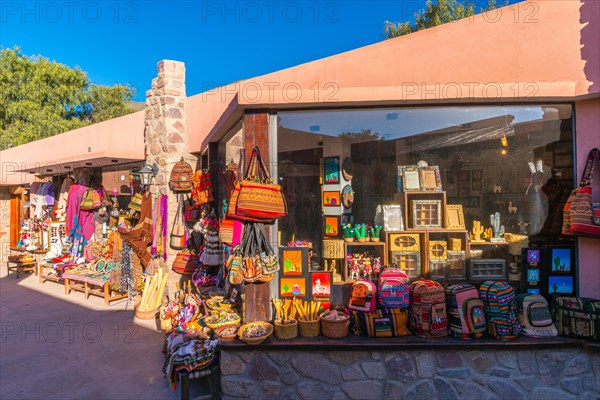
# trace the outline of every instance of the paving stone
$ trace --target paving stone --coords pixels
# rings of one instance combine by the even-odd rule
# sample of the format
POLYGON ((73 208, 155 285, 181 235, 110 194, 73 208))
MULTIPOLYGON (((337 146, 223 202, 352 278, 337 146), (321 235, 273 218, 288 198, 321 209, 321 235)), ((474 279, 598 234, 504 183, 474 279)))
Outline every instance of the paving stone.
POLYGON ((415 380, 415 371, 412 362, 411 358, 407 354, 396 352, 392 357, 386 358, 386 368, 388 372, 388 378, 405 382, 411 382, 415 380))
POLYGON ((420 354, 415 357, 417 368, 419 378, 429 378, 434 376, 435 372, 435 364, 433 354, 430 352, 420 354))
POLYGON ((540 378, 545 384, 552 385, 558 383, 558 377, 560 377, 565 369, 565 363, 567 358, 566 353, 546 351, 537 351, 536 358, 539 370, 540 378))
POLYGON ((253 358, 255 353, 251 351, 241 351, 236 353, 241 359, 247 363, 249 363, 251 362, 253 358))
POLYGON ((524 378, 517 378, 514 380, 526 390, 529 392, 529 391, 534 390, 532 389, 539 386, 543 383, 536 377, 537 378, 531 377, 526 377, 524 378))
POLYGON ((329 384, 336 385, 342 381, 340 372, 338 366, 334 365, 323 356, 313 353, 301 353, 292 359, 292 366, 303 376, 309 378, 318 380, 329 384))
POLYGON ((291 354, 290 352, 280 351, 270 351, 272 352, 268 352, 269 357, 279 365, 283 365, 287 363, 290 359, 292 355, 291 354))
POLYGON ((438 392, 439 396, 439 400, 459 400, 459 396, 454 388, 446 379, 439 378, 434 379, 434 384, 438 392))
POLYGON ((378 362, 363 362, 361 365, 363 370, 369 379, 384 379, 386 375, 385 367, 382 363, 378 362))
POLYGON ((488 372, 490 376, 495 376, 499 377, 508 378, 510 377, 510 372, 508 371, 503 370, 499 368, 495 368, 488 372))
POLYGON ((221 353, 220 366, 221 375, 225 376, 228 375, 235 375, 244 373, 246 369, 246 364, 236 355, 232 353, 226 352, 221 353))
POLYGON ((369 352, 339 351, 332 351, 328 353, 328 354, 331 359, 337 363, 343 365, 349 365, 357 361, 367 360, 369 356, 369 352))
POLYGON ((338 391, 333 395, 332 400, 347 400, 348 398, 343 392, 339 391, 338 391))
POLYGON ((441 351, 434 353, 437 361, 437 365, 441 368, 458 368, 463 366, 463 363, 458 353, 454 351, 441 351))
POLYGON ((372 352, 372 358, 375 360, 379 360, 383 357, 382 356, 381 352, 372 352))
POLYGON ((362 380, 367 378, 366 374, 363 371, 358 363, 356 363, 342 368, 342 379, 345 381, 358 380, 362 380))
MULTIPOLYGON (((518 399, 526 399, 527 397, 520 388, 518 388, 512 383, 506 380, 494 379, 489 379, 489 387, 503 399, 517 400, 518 399)), ((544 400, 549 400, 548 398, 544 400)))
MULTIPOLYGON (((434 387, 431 382, 425 381, 412 386, 406 391, 406 399, 415 400, 428 400, 436 398, 436 392, 434 387)), ((395 399, 402 398, 400 397, 395 399)))
POLYGON ((282 373, 280 378, 282 382, 283 383, 287 385, 293 385, 297 383, 300 379, 300 377, 297 373, 292 370, 290 370, 282 373))
POLYGON ((569 400, 575 400, 576 397, 566 392, 557 389, 546 387, 538 387, 533 390, 531 394, 531 400, 548 400, 552 399, 569 400))
POLYGON ((256 380, 276 380, 279 376, 279 370, 266 355, 265 353, 258 351, 250 365, 249 373, 250 377, 256 380))
POLYGON ((257 393, 256 384, 251 380, 245 378, 241 378, 232 376, 221 377, 221 389, 224 394, 236 397, 249 397, 254 395, 257 393))
POLYGON ((446 377, 455 378, 465 379, 471 375, 471 371, 468 369, 450 369, 452 370, 444 369, 446 370, 442 370, 438 371, 438 375, 446 377))
POLYGON ((489 357, 483 356, 479 356, 474 359, 473 360, 474 367, 477 372, 483 374, 487 372, 487 371, 493 364, 489 357))
POLYGON ((560 383, 561 387, 571 393, 578 394, 582 392, 583 390, 581 379, 577 377, 572 377, 574 378, 565 378, 560 381, 560 383))
POLYGON ((320 400, 330 398, 332 397, 334 391, 330 388, 326 386, 316 382, 312 381, 304 381, 298 384, 298 393, 302 398, 304 400, 320 400))
POLYGON ((565 370, 565 374, 568 376, 572 376, 581 374, 587 371, 589 367, 589 357, 585 354, 580 354, 569 362, 565 370))
POLYGON ((281 383, 275 382, 265 382, 263 385, 263 398, 276 398, 280 395, 282 387, 281 383))
POLYGON ((455 387, 458 392, 459 393, 463 393, 465 389, 466 383, 467 381, 464 379, 451 379, 450 381, 453 386, 455 387))
POLYGON ((295 390, 291 389, 288 389, 280 398, 280 400, 303 400, 303 398, 298 395, 295 390))
POLYGON ((364 381, 359 381, 347 382, 342 385, 342 389, 347 395, 350 399, 357 400, 362 400, 377 399, 381 398, 382 390, 383 387, 381 383, 366 380, 364 381))
POLYGON ((461 400, 478 400, 487 399, 493 396, 481 387, 481 386, 471 383, 466 383, 461 393, 461 400))
MULTIPOLYGON (((406 385, 402 383, 392 382, 394 381, 388 381, 386 387, 385 400, 392 400, 403 399, 405 398, 404 393, 405 393, 406 385)), ((413 398, 411 397, 405 397, 408 398, 413 398)))
POLYGON ((583 377, 582 378, 582 385, 585 390, 594 390, 596 385, 595 383, 595 379, 596 379, 594 375, 587 375, 583 377))
POLYGON ((522 374, 532 374, 536 372, 537 366, 534 355, 532 351, 519 351, 517 354, 519 369, 522 374))
POLYGON ((584 392, 579 398, 579 400, 598 400, 600 397, 598 394, 596 394, 589 392, 584 392))
POLYGON ((517 355, 515 351, 497 351, 496 354, 496 358, 499 364, 504 367, 513 369, 518 367, 518 364, 517 355))

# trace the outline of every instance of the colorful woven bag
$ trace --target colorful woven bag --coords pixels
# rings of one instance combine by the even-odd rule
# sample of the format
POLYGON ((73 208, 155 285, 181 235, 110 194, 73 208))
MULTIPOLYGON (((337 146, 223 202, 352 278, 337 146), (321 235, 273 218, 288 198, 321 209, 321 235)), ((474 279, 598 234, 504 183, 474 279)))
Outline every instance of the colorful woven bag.
POLYGON ((181 215, 181 205, 179 202, 172 228, 170 236, 170 247, 175 250, 181 250, 186 248, 187 237, 185 225, 183 218, 181 215))
POLYGON ((517 338, 521 331, 521 325, 519 321, 515 292, 511 285, 506 282, 500 281, 490 281, 484 281, 480 287, 480 297, 484 304, 487 324, 487 330, 490 335, 499 340, 509 340, 517 338))
POLYGON ((593 148, 588 155, 586 165, 578 188, 573 190, 563 210, 563 222, 562 233, 566 235, 574 235, 583 236, 600 237, 600 203, 592 203, 592 185, 594 168, 595 164, 600 165, 600 150, 597 148, 593 148))
POLYGON ((174 261, 172 266, 172 270, 177 273, 183 275, 192 275, 195 271, 198 265, 198 255, 191 253, 188 251, 184 251, 177 254, 174 261))
POLYGON ((246 172, 244 180, 237 182, 230 202, 228 215, 241 220, 260 222, 268 222, 287 216, 287 206, 280 185, 274 184, 268 171, 262 160, 259 148, 255 147, 252 154, 250 163, 246 172))
POLYGON ((587 298, 567 297, 556 296, 552 298, 552 314, 560 335, 593 340, 600 341, 600 300, 587 298))
POLYGON ((378 309, 373 312, 368 312, 352 311, 354 324, 353 331, 355 335, 360 335, 372 337, 396 337, 409 335, 410 333, 407 328, 408 311, 397 308, 383 308, 378 309))
POLYGON ((177 192, 192 192, 192 180, 193 170, 190 164, 185 162, 182 157, 181 161, 177 162, 174 166, 171 172, 169 181, 169 185, 172 191, 177 192))
POLYGON ((204 170, 200 169, 192 176, 192 199, 196 205, 202 205, 210 202, 214 200, 213 195, 213 189, 210 174, 208 170, 204 170))
POLYGON ((84 195, 80 203, 80 210, 85 211, 92 211, 96 209, 96 208, 100 208, 100 204, 96 207, 94 195, 95 190, 88 188, 84 194, 84 195))
POLYGON ((445 290, 439 283, 431 280, 421 280, 413 282, 410 286, 410 307, 409 326, 414 333, 418 336, 427 338, 432 337, 441 337, 447 335, 447 320, 445 290))

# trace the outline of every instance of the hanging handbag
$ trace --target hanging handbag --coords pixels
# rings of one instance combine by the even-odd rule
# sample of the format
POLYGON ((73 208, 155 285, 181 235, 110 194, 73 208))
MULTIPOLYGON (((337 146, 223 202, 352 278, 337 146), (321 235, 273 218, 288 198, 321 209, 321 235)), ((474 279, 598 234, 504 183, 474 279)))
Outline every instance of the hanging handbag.
POLYGON ((141 206, 143 198, 142 194, 140 192, 136 193, 135 193, 133 197, 132 197, 128 206, 129 209, 135 211, 141 212, 141 206))
POLYGON ((200 205, 208 203, 214 200, 213 195, 213 190, 209 170, 199 170, 192 176, 192 197, 195 204, 199 206, 200 205))
POLYGON ((80 203, 80 210, 85 211, 92 211, 100 207, 95 207, 94 201, 94 197, 93 193, 96 191, 92 190, 94 189, 88 188, 84 194, 84 195, 80 203))
POLYGON ((242 268, 243 258, 240 254, 238 246, 232 252, 226 263, 226 267, 228 276, 229 283, 233 285, 239 285, 244 283, 242 272, 242 268))
POLYGON ((185 202, 185 209, 183 215, 185 223, 194 223, 200 219, 201 210, 200 206, 196 204, 189 196, 185 202))
POLYGON ((225 216, 220 224, 219 233, 219 237, 221 242, 232 246, 236 246, 240 244, 243 231, 243 225, 242 221, 238 220, 225 216))
POLYGON ((592 204, 592 186, 594 167, 597 162, 600 166, 600 149, 594 148, 589 153, 584 171, 578 188, 573 190, 563 210, 563 222, 562 233, 566 235, 572 235, 596 237, 600 237, 600 203, 592 204))
POLYGON ((186 251, 179 252, 176 256, 172 266, 172 270, 177 273, 183 275, 192 275, 196 269, 198 264, 198 255, 188 252, 190 251, 184 250, 186 251))
POLYGON ((274 184, 261 157, 259 148, 255 147, 252 153, 251 160, 244 178, 241 182, 237 182, 231 198, 228 213, 229 215, 242 220, 260 222, 269 222, 287 216, 287 207, 280 185, 274 184), (230 215, 229 210, 233 211, 230 215))
POLYGON ((183 219, 180 215, 181 215, 181 205, 179 202, 172 228, 170 236, 170 247, 175 250, 182 250, 186 248, 186 244, 187 240, 186 230, 183 219))

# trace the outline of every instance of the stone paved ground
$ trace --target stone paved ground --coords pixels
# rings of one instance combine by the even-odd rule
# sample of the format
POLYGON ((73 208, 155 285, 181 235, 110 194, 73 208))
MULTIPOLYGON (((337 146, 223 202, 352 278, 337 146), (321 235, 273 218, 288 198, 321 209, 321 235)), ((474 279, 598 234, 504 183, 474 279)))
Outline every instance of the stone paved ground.
POLYGON ((99 297, 91 296, 89 300, 85 300, 83 294, 73 292, 66 297, 63 285, 52 282, 38 283, 37 276, 27 275, 17 280, 14 274, 6 277, 6 266, 2 263, 0 273, 0 400, 17 399, 179 399, 179 391, 172 392, 163 378, 162 369, 164 358, 162 353, 163 337, 153 324, 135 320, 131 306, 126 307, 126 300, 112 303, 107 309, 99 297))

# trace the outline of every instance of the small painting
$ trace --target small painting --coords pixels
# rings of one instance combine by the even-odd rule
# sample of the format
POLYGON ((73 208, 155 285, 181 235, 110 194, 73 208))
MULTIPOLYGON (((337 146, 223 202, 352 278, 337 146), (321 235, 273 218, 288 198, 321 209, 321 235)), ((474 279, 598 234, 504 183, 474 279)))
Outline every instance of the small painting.
POLYGON ((280 280, 280 297, 304 297, 307 295, 306 286, 306 278, 293 278, 281 277, 280 280))
POLYGON ((551 260, 552 264, 552 272, 571 272, 571 249, 567 248, 552 248, 552 258, 551 260))
POLYGON ((313 298, 329 298, 331 295, 331 288, 333 277, 332 272, 311 272, 310 278, 311 282, 311 294, 313 298))
POLYGON ((533 294, 539 295, 540 293, 540 289, 538 288, 528 288, 526 293, 533 294))
POLYGON ((334 184, 340 182, 340 162, 338 157, 329 157, 324 159, 324 184, 334 184))
POLYGON ((540 250, 532 249, 528 249, 527 252, 527 262, 530 264, 534 264, 534 265, 540 262, 541 256, 540 250))
POLYGON ((537 286, 540 281, 540 270, 538 269, 528 269, 527 274, 527 281, 529 285, 533 286, 537 286))
POLYGON ((338 207, 341 205, 340 198, 340 192, 336 191, 324 191, 323 194, 323 205, 326 207, 338 207))
POLYGON ((281 259, 283 275, 286 276, 302 276, 304 271, 305 266, 304 257, 303 255, 304 251, 300 249, 286 248, 281 251, 281 259))
POLYGON ((573 276, 549 276, 549 294, 555 293, 570 294, 574 294, 573 281, 573 276))
POLYGON ((339 235, 340 221, 340 217, 338 216, 325 216, 324 219, 324 233, 326 237, 338 237, 339 235))

